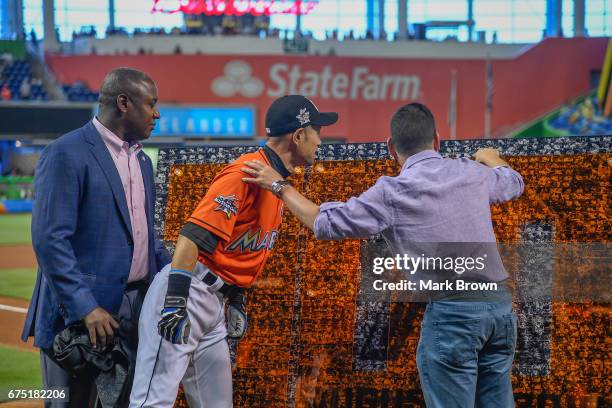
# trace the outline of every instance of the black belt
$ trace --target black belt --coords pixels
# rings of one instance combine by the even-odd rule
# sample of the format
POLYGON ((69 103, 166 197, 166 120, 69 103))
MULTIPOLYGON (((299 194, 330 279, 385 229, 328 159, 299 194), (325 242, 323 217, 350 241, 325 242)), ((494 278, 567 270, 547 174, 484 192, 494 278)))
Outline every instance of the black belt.
MULTIPOLYGON (((225 297, 230 297, 240 290, 240 287, 223 282, 223 284, 217 291, 225 297)), ((204 276, 202 280, 205 283, 210 286, 215 285, 220 278, 215 275, 209 271, 204 276)))
POLYGON ((125 292, 128 292, 136 290, 145 291, 145 292, 148 290, 149 284, 146 280, 142 279, 144 280, 140 280, 127 283, 125 290, 125 292))

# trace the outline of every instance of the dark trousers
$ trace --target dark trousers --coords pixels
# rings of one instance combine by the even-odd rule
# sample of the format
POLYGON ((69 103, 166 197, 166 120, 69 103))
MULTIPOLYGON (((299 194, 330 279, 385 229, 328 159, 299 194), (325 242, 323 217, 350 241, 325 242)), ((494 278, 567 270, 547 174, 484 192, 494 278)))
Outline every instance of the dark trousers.
MULTIPOLYGON (((45 400, 45 408, 92 408, 96 406, 97 395, 94 377, 78 376, 73 376, 68 372, 62 368, 51 358, 53 351, 40 349, 42 380, 45 389, 50 388, 67 387, 69 391, 69 402, 65 402, 49 400, 45 400)), ((139 283, 129 284, 124 294, 121 306, 118 315, 119 318, 129 320, 133 322, 137 325, 140 312, 146 291, 146 286, 139 283)), ((130 362, 133 370, 136 361, 130 362)), ((125 401, 125 405, 120 405, 128 407, 129 401, 125 401)))

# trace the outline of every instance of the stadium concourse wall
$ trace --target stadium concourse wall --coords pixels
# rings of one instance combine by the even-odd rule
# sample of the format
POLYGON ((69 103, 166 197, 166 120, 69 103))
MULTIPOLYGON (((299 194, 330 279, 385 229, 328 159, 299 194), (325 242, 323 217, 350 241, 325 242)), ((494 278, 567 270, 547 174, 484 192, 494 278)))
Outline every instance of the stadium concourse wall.
MULTIPOLYGON (((257 111, 257 135, 265 135, 263 121, 267 107, 276 97, 291 93, 300 93, 311 97, 320 109, 337 111, 341 115, 338 124, 326 130, 326 136, 341 137, 350 142, 383 141, 388 134, 389 118, 400 105, 418 100, 430 106, 437 118, 437 126, 443 138, 450 137, 449 111, 454 105, 458 140, 483 137, 487 95, 487 58, 482 56, 466 59, 428 56, 404 58, 318 56, 308 55, 229 55, 220 53, 213 55, 47 55, 45 60, 62 83, 85 82, 91 89, 97 89, 106 73, 117 66, 130 66, 148 72, 158 83, 160 101, 164 103, 224 105, 253 105, 257 111), (452 71, 456 71, 457 85, 455 103, 451 102, 452 71)), ((492 74, 489 80, 492 97, 492 131, 494 135, 534 119, 589 90, 592 72, 601 70, 608 38, 574 38, 570 39, 547 39, 512 58, 491 56, 492 74)))
MULTIPOLYGON (((95 38, 80 38, 68 43, 62 44, 63 51, 75 55, 88 55, 94 53, 101 55, 136 54, 142 50, 154 54, 174 54, 177 46, 186 54, 198 54, 277 55, 282 56, 285 52, 285 40, 278 38, 259 38, 251 36, 151 35, 136 36, 129 39, 124 36, 117 35, 99 39, 95 38), (257 46, 253 46, 254 41, 257 46)), ((425 58, 445 58, 466 59, 485 58, 488 53, 493 58, 514 58, 529 46, 524 44, 488 44, 473 42, 438 42, 413 40, 409 41, 347 40, 341 41, 331 40, 307 40, 308 53, 312 55, 326 55, 331 54, 342 57, 425 58)))
MULTIPOLYGON (((388 407, 424 406, 416 368, 415 355, 424 305, 419 303, 380 302, 363 300, 362 294, 371 271, 367 250, 376 240, 317 241, 287 210, 275 248, 258 282, 248 293, 249 330, 239 344, 231 343, 234 362, 234 404, 237 408, 326 407, 388 407)), ((505 267, 512 272, 519 331, 512 378, 516 405, 520 408, 544 407, 563 408, 612 405, 605 362, 609 355, 610 294, 608 290, 609 274, 584 275, 584 269, 562 268, 551 260, 566 244, 580 249, 591 245, 609 248, 603 256, 609 258, 612 226, 609 211, 612 136, 485 140, 443 141, 440 152, 447 157, 471 156, 480 147, 495 147, 525 179, 525 193, 518 199, 491 208, 495 231, 499 243, 527 245, 517 258, 505 258, 505 267), (552 293, 572 292, 584 295, 581 299, 553 297, 552 293), (546 296, 535 299, 524 295, 535 288, 546 296)), ((256 147, 192 147, 160 149, 156 181, 157 199, 155 211, 156 229, 171 249, 183 223, 207 189, 216 173, 227 163, 256 147)), ((290 177, 291 183, 315 202, 344 201, 372 186, 380 176, 397 174, 398 168, 382 143, 322 145, 316 165, 306 171, 299 171, 290 177)), ((603 254, 577 252, 582 267, 603 254)), ((182 394, 175 406, 187 407, 182 394)))

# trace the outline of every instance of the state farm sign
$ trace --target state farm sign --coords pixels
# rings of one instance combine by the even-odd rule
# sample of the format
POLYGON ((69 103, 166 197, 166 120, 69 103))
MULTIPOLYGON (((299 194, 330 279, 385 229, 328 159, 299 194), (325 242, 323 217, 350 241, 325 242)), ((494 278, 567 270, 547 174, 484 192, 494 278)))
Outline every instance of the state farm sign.
POLYGON ((275 98, 288 94, 301 94, 311 98, 344 100, 383 101, 406 101, 418 99, 421 95, 421 80, 419 76, 411 75, 386 74, 382 75, 374 73, 366 66, 355 66, 349 72, 335 71, 328 65, 324 66, 319 70, 309 70, 302 68, 301 64, 277 63, 271 65, 268 70, 268 77, 262 80, 253 76, 251 66, 243 61, 235 60, 227 63, 224 68, 224 76, 215 78, 211 85, 211 90, 219 97, 229 97, 240 95, 246 98, 256 98, 264 93, 271 98, 275 98))
MULTIPOLYGON (((321 110, 339 112, 339 122, 324 129, 324 137, 341 137, 351 141, 384 141, 389 136, 389 120, 401 105, 417 101, 426 104, 437 118, 437 128, 443 139, 450 136, 448 116, 451 109, 456 122, 458 140, 483 135, 486 106, 486 59, 373 58, 311 55, 173 55, 93 55, 73 56, 46 54, 45 59, 55 74, 64 84, 82 80, 94 89, 101 84, 107 74, 118 66, 128 66, 145 71, 156 81, 161 102, 178 104, 233 107, 247 105, 255 109, 255 135, 265 135, 265 115, 272 101, 284 93, 301 93, 309 96, 321 110), (453 77, 457 81, 453 90, 453 77)), ((606 38, 548 39, 512 60, 493 60, 495 87, 491 125, 494 132, 514 127, 586 91, 588 87, 588 72, 599 68, 608 43, 606 38), (555 58, 559 54, 582 64, 557 64, 555 58), (542 61, 553 61, 543 65, 542 61)))

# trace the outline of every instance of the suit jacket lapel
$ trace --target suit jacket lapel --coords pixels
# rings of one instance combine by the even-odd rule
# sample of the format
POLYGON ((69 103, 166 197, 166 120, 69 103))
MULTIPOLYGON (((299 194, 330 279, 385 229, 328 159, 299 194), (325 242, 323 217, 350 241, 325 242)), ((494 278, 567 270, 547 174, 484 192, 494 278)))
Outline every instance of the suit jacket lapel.
POLYGON ((110 185, 116 203, 124 223, 131 237, 133 236, 127 202, 121 179, 118 172, 115 164, 107 148, 92 122, 85 126, 90 126, 85 133, 87 139, 92 145, 91 149, 94 156, 101 168, 110 185))
POLYGON ((138 155, 138 162, 140 166, 144 184, 146 197, 145 202, 145 207, 147 218, 149 231, 153 231, 153 226, 152 209, 150 208, 150 204, 155 205, 153 201, 153 194, 154 190, 153 179, 152 167, 148 163, 145 153, 141 151, 138 155))
POLYGON ((141 151, 138 155, 138 162, 140 166, 145 192, 145 207, 148 231, 149 236, 148 245, 149 251, 148 255, 149 259, 149 268, 148 281, 151 282, 157 270, 155 266, 156 264, 156 250, 155 233, 154 218, 152 209, 155 205, 154 198, 154 187, 152 167, 149 163, 149 160, 144 152, 141 151))

